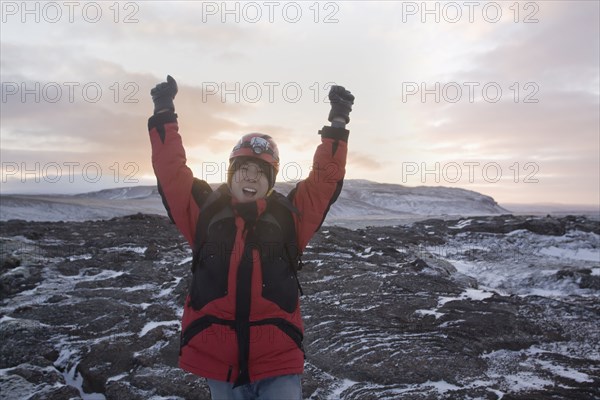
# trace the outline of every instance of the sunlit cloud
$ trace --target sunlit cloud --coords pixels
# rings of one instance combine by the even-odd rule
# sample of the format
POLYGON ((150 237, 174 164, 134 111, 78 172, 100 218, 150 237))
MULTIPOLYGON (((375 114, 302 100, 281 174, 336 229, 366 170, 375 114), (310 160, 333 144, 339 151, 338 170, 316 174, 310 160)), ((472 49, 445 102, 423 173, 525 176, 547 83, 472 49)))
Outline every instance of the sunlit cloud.
MULTIPOLYGON (((137 2, 127 8, 121 2, 118 15, 106 3, 102 20, 92 24, 78 18, 75 22, 31 23, 9 15, 1 30, 2 69, 1 154, 4 169, 50 165, 73 162, 101 164, 107 180, 79 187, 86 190, 124 183, 110 180, 111 166, 135 163, 138 177, 153 177, 146 123, 153 110, 149 90, 171 73, 179 82, 176 107, 190 167, 201 176, 205 163, 225 163, 232 146, 243 134, 256 131, 271 134, 280 146, 282 159, 299 164, 306 174, 320 139, 316 132, 328 122, 327 83, 345 84, 357 96, 351 119, 347 177, 405 184, 445 185, 483 191, 500 201, 527 202, 541 201, 599 203, 600 153, 599 2, 496 2, 502 9, 501 19, 493 22, 495 6, 488 6, 488 15, 482 14, 483 2, 474 8, 471 22, 464 2, 335 2, 328 8, 301 2, 302 18, 293 24, 281 15, 282 3, 269 22, 265 7, 260 22, 250 22, 251 14, 225 17, 208 9, 207 2, 137 2), (473 163, 478 163, 477 179, 452 182, 452 176, 443 177, 457 164, 466 178, 473 163), (503 170, 497 182, 482 177, 485 164, 491 174, 497 163, 503 170), (299 97, 291 99, 281 92, 285 84, 302 89, 299 97), (237 88, 261 88, 260 98, 251 99, 237 88), (434 14, 423 15, 422 6, 440 9, 438 23, 434 14), (532 173, 539 181, 525 184, 523 178, 532 173), (416 165, 420 170, 410 176, 406 168, 416 165), (439 163, 438 183, 433 179, 439 163), (55 102, 57 89, 63 95, 55 102), (128 16, 136 22, 123 23, 128 16)), ((45 191, 49 185, 14 185, 21 175, 13 173, 1 190, 45 191)), ((241 1, 236 7, 252 11, 241 1)), ((75 182, 65 187, 76 192, 75 182)))

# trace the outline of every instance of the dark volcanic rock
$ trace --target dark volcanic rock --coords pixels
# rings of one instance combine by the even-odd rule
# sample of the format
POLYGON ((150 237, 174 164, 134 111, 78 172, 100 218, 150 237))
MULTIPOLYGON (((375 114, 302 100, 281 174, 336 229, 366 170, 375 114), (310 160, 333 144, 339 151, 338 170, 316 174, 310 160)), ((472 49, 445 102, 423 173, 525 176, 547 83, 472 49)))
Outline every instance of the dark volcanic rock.
POLYGON ((580 288, 584 288, 596 290, 600 290, 600 275, 592 275, 592 270, 587 268, 585 269, 576 269, 568 268, 570 269, 561 270, 556 273, 557 280, 572 280, 576 281, 580 288))
POLYGON ((567 230, 579 230, 585 232, 592 232, 600 235, 600 223, 596 220, 592 220, 582 216, 569 215, 562 219, 564 222, 567 230))
MULTIPOLYGON (((600 399, 600 334, 597 323, 600 318, 598 262, 589 257, 598 249, 598 223, 576 215, 558 219, 504 215, 489 217, 472 217, 449 221, 431 219, 405 226, 375 227, 353 230, 335 227, 322 228, 304 253, 304 268, 298 273, 305 294, 301 300, 305 323, 306 370, 303 379, 304 396, 313 399, 600 399), (543 252, 575 254, 587 261, 558 264, 561 260, 538 258, 543 252), (505 277, 498 283, 500 269, 520 265, 531 274, 505 277), (544 296, 545 287, 583 291, 580 295, 544 296), (482 282, 469 275, 469 268, 476 268, 482 282)), ((184 240, 167 218, 138 214, 108 221, 61 223, 2 222, 0 258, 0 369, 0 390, 10 398, 53 399, 79 398, 82 392, 101 394, 107 399, 146 399, 151 398, 210 399, 204 380, 177 369, 181 309, 188 289, 191 252, 184 240)))
POLYGON ((531 218, 527 220, 524 225, 525 229, 537 234, 546 235, 550 235, 557 236, 564 235, 566 231, 564 222, 550 217, 544 218, 531 218))
POLYGON ((37 286, 37 285, 42 279, 41 273, 43 266, 39 265, 29 265, 14 268, 0 276, 0 299, 16 293, 31 289, 37 286))
POLYGON ((20 259, 17 258, 12 256, 10 256, 3 259, 1 267, 2 272, 4 272, 4 270, 9 270, 18 267, 21 263, 20 259))
POLYGON ((0 368, 7 368, 29 363, 44 367, 52 364, 57 359, 58 354, 53 346, 51 339, 53 336, 52 328, 35 320, 6 318, 5 316, 0 327, 0 368))

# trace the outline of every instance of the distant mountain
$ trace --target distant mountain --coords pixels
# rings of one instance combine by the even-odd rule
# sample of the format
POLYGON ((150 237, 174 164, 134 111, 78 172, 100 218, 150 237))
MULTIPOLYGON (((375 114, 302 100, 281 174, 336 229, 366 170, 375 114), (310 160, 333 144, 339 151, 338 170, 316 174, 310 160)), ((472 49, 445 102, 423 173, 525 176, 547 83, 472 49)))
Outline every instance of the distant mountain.
MULTIPOLYGON (((511 212, 498 205, 493 198, 476 192, 463 189, 442 187, 411 187, 395 184, 386 184, 363 180, 347 180, 339 198, 330 211, 326 222, 343 225, 348 221, 365 221, 370 220, 388 223, 393 220, 419 218, 426 216, 455 216, 507 214, 511 212)), ((105 219, 140 212, 166 215, 165 211, 156 186, 136 186, 110 189, 74 195, 1 195, 0 220, 19 219, 42 221, 79 221, 91 219, 105 219)), ((276 190, 286 194, 296 185, 291 183, 277 183, 276 190)))
POLYGON ((454 215, 488 215, 509 213, 511 212, 499 206, 493 198, 476 192, 457 188, 420 186, 415 188, 396 184, 386 184, 363 180, 349 180, 345 184, 341 195, 337 203, 331 208, 331 215, 338 217, 364 215, 355 211, 364 209, 367 213, 376 214, 454 215))
POLYGON ((108 189, 99 191, 80 194, 75 195, 75 197, 82 198, 90 198, 110 200, 146 199, 146 198, 159 196, 158 190, 156 186, 134 186, 132 187, 127 187, 108 189))

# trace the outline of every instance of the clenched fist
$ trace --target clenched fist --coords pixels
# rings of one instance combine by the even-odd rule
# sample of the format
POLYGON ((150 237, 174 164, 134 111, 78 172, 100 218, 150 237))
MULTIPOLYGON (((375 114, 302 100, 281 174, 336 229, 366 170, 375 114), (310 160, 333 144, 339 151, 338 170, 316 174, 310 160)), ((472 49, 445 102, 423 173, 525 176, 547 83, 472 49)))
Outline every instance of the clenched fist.
POLYGON ((349 117, 355 97, 351 93, 343 87, 335 85, 331 87, 329 94, 329 98, 331 105, 331 109, 328 120, 332 122, 337 121, 346 124, 350 121, 349 117))
POLYGON ((152 97, 154 104, 154 113, 156 114, 160 112, 169 110, 174 112, 174 103, 173 101, 178 91, 178 87, 176 82, 174 78, 169 75, 167 77, 167 81, 158 84, 152 89, 150 93, 152 97))

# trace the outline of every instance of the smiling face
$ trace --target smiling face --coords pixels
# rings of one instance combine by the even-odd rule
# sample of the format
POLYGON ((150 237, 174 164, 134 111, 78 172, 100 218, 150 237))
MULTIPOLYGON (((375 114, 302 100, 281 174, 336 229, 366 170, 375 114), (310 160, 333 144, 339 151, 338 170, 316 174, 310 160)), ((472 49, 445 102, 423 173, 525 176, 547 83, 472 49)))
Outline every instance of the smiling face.
POLYGON ((259 164, 252 161, 246 161, 235 171, 230 183, 231 192, 234 198, 240 202, 249 202, 264 198, 269 190, 269 182, 266 174, 260 166, 259 164))

